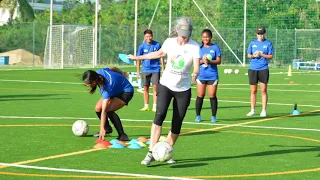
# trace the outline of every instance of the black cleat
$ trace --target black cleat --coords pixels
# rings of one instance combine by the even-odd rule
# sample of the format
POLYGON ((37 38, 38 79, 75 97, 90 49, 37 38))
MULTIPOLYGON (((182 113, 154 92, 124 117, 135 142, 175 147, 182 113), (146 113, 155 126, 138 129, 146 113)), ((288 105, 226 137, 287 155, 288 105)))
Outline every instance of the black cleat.
POLYGON ((123 134, 117 137, 119 138, 116 138, 120 141, 129 141, 130 140, 126 134, 123 134))

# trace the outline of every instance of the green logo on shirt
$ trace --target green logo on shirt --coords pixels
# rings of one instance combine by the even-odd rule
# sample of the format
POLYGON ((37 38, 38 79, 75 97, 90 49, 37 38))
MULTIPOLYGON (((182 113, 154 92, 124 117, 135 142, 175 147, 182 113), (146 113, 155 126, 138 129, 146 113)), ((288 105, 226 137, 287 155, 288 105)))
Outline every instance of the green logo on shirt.
POLYGON ((183 68, 185 63, 183 56, 179 55, 177 56, 173 56, 171 59, 171 65, 173 69, 179 70, 183 68))

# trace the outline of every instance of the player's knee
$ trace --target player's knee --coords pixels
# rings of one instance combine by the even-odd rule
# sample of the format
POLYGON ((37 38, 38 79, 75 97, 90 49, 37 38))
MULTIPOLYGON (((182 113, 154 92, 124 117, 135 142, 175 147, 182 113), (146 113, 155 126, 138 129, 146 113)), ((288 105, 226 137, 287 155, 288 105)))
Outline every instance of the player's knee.
POLYGON ((175 125, 173 125, 171 129, 171 132, 174 134, 180 134, 181 128, 181 126, 175 125))
POLYGON ((155 118, 153 122, 155 124, 159 126, 162 126, 164 119, 165 121, 166 115, 165 113, 156 113, 155 118))

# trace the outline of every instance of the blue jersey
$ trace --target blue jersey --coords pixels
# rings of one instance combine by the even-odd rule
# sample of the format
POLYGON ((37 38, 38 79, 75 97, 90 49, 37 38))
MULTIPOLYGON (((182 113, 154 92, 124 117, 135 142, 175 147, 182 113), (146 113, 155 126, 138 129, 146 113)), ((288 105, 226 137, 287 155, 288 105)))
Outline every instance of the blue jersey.
POLYGON ((96 71, 98 74, 103 76, 105 80, 103 87, 100 87, 100 94, 102 95, 103 99, 106 99, 114 97, 124 92, 133 92, 134 90, 133 86, 130 83, 126 78, 126 77, 116 72, 111 71, 109 68, 104 68, 96 71))
MULTIPOLYGON (((151 52, 153 52, 158 51, 161 47, 160 43, 156 42, 157 41, 152 41, 151 44, 146 44, 148 43, 144 42, 139 46, 137 54, 139 56, 147 54, 151 52)), ((142 72, 149 72, 153 73, 156 72, 160 72, 160 59, 149 60, 147 59, 142 61, 142 72)))
MULTIPOLYGON (((218 80, 218 73, 217 64, 208 64, 207 68, 206 66, 205 68, 205 64, 201 64, 200 67, 200 72, 198 78, 200 80, 218 80)), ((221 57, 221 52, 219 46, 215 44, 211 44, 210 47, 205 47, 201 45, 200 46, 200 61, 205 54, 210 54, 212 57, 212 61, 216 60, 217 57, 221 57)))
MULTIPOLYGON (((271 41, 265 39, 265 40, 261 42, 256 39, 251 41, 248 48, 247 53, 252 55, 257 51, 259 51, 267 55, 272 55, 273 53, 273 46, 271 41)), ((249 69, 256 70, 263 70, 268 69, 268 61, 266 58, 259 56, 261 57, 253 58, 250 61, 249 69)))

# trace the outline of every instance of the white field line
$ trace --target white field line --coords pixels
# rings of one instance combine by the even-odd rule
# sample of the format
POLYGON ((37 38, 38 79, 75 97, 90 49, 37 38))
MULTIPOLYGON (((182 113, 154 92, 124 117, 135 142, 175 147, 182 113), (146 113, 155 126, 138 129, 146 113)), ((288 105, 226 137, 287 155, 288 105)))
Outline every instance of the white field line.
MULTIPOLYGON (((225 100, 220 100, 219 98, 219 102, 228 102, 235 103, 246 104, 250 104, 250 102, 245 101, 241 101, 225 100)), ((272 105, 287 106, 293 106, 293 104, 276 103, 274 103, 268 102, 268 105, 272 105)), ((312 105, 299 104, 299 106, 306 107, 308 107, 319 108, 320 106, 312 105)), ((143 89, 138 89, 136 90, 140 93, 143 93, 143 89)), ((204 101, 209 101, 208 99, 204 99, 204 101)), ((196 100, 195 98, 191 98, 192 100, 196 100)), ((261 104, 260 102, 256 102, 257 104, 261 104)), ((148 94, 152 95, 154 94, 150 93, 148 94)), ((220 88, 218 89, 222 89, 224 88, 220 88)), ((246 90, 249 90, 247 89, 243 88, 246 90)))
MULTIPOLYGON (((75 82, 63 82, 47 81, 43 81, 27 80, 12 80, 4 79, 0 79, 0 81, 9 82, 16 82, 33 83, 44 83, 61 84, 84 84, 80 82, 79 83, 75 82)), ((320 84, 268 84, 268 86, 320 86, 320 84)), ((249 84, 227 84, 219 83, 219 86, 248 86, 249 88, 249 84)), ((307 91, 309 90, 305 90, 303 91, 307 91)), ((151 86, 150 88, 152 88, 151 86)))
POLYGON ((87 173, 97 174, 101 174, 116 175, 123 176, 140 177, 145 178, 164 179, 183 180, 192 180, 189 178, 172 177, 166 176, 159 176, 155 175, 139 174, 128 173, 114 172, 100 171, 88 170, 70 169, 63 168, 59 168, 41 167, 37 166, 21 165, 5 163, 1 163, 0 161, 0 165, 3 166, 5 166, 21 168, 29 169, 46 170, 51 171, 68 172, 87 173))
POLYGON ((67 82, 62 82, 46 81, 38 81, 22 80, 12 80, 0 79, 0 81, 9 82, 17 82, 32 83, 44 83, 59 84, 83 84, 83 83, 67 82))
MULTIPOLYGON (((64 119, 70 120, 74 119, 75 120, 80 120, 78 119, 87 120, 95 120, 98 118, 94 118, 74 117, 34 117, 14 116, 0 116, 0 119, 43 119, 62 120, 66 120, 64 119)), ((240 127, 249 128, 268 129, 286 130, 305 131, 309 131, 320 132, 320 129, 316 129, 300 128, 288 128, 284 127, 268 126, 256 126, 244 125, 240 125, 236 127, 240 127)), ((210 123, 187 122, 183 122, 183 124, 201 125, 216 126, 226 126, 231 124, 210 123)), ((134 122, 150 122, 150 124, 153 120, 148 120, 128 119, 121 119, 121 121, 134 122)), ((171 123, 171 121, 166 120, 165 123, 171 123)))

